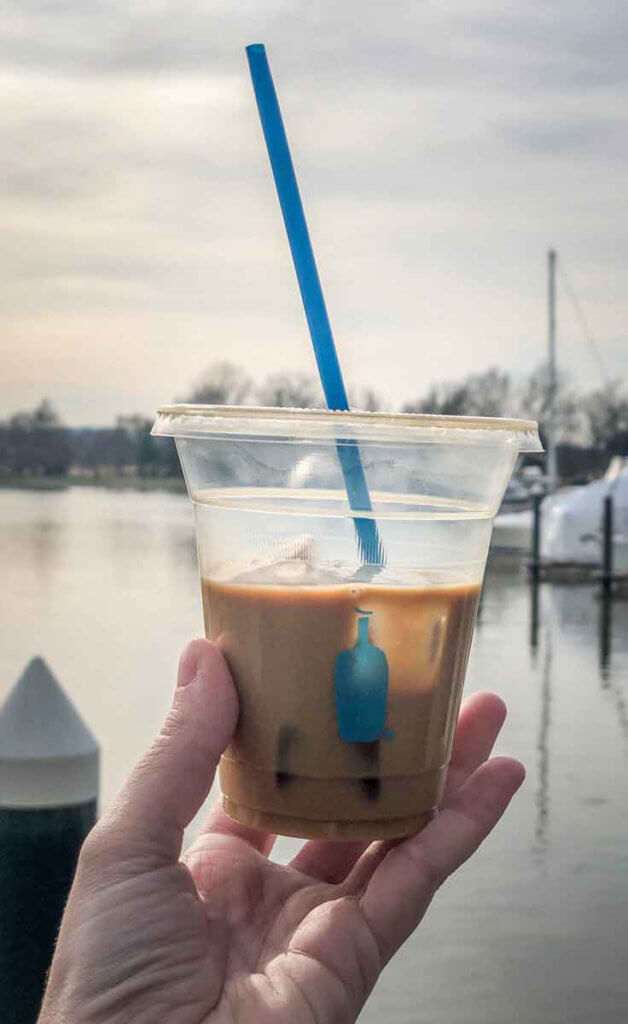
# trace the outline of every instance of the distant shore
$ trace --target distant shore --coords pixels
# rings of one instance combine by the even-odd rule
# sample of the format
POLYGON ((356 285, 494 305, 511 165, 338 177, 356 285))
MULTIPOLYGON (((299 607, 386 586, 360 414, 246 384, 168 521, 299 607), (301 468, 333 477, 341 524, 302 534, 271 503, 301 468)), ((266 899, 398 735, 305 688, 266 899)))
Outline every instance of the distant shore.
POLYGON ((94 487, 118 490, 155 491, 159 490, 174 493, 185 493, 186 489, 183 479, 174 477, 145 477, 120 473, 104 473, 97 476, 76 474, 60 477, 36 477, 12 476, 0 477, 0 489, 12 489, 42 491, 53 491, 64 490, 74 487, 94 487))

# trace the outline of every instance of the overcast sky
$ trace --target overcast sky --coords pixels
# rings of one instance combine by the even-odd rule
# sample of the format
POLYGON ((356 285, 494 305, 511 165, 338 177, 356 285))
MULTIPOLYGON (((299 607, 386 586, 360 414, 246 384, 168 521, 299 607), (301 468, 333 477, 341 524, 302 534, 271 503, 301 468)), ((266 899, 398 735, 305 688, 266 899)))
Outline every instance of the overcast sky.
MULTIPOLYGON (((2 394, 4 412, 31 407, 47 394, 68 423, 110 424, 118 413, 152 413, 158 405, 185 394, 211 362, 226 358, 242 364, 255 379, 279 369, 315 370, 249 81, 244 49, 247 42, 265 41, 279 93, 343 369, 349 384, 376 386, 391 408, 424 392, 431 383, 498 364, 521 376, 544 358, 546 343, 546 250, 556 246, 611 375, 628 373, 628 244, 626 191, 628 146, 628 5, 610 0, 526 0, 397 0, 390 4, 358 0, 5 0, 0 25, 0 201, 2 394)), ((598 385, 599 370, 559 281, 560 364, 577 385, 598 385)))

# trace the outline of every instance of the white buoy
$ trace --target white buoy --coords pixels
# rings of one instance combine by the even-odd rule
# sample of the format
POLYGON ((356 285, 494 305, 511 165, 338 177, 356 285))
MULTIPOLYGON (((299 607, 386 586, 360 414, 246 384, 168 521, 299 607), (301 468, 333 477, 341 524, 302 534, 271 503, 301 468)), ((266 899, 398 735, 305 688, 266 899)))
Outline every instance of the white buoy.
POLYGON ((34 657, 0 708, 0 1021, 5 1024, 35 1024, 58 929, 83 840, 95 822, 99 784, 99 750, 97 742, 43 660, 34 657))

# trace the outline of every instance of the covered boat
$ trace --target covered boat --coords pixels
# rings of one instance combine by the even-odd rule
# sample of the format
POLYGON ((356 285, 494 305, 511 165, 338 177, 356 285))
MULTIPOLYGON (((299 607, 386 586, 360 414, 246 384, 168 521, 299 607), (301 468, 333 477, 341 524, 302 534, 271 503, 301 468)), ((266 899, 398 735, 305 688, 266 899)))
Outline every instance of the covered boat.
POLYGON ((628 573, 628 459, 614 459, 605 477, 586 486, 559 493, 543 502, 541 529, 541 557, 544 562, 597 566, 601 564, 602 554, 604 499, 610 494, 613 498, 613 554, 614 572, 619 573, 628 573))

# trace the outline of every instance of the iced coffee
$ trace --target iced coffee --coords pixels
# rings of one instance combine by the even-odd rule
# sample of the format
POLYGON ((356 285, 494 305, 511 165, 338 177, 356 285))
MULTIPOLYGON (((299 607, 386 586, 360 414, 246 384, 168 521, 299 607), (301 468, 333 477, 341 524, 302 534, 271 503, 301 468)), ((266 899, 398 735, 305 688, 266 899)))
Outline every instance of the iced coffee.
POLYGON ((175 438, 194 510, 207 635, 221 643, 239 695, 240 715, 233 741, 221 760, 220 775, 225 809, 237 820, 287 835, 375 838, 398 837, 418 831, 432 817, 443 790, 493 521, 519 452, 540 450, 536 424, 528 421, 420 415, 189 405, 162 408, 152 433, 175 438), (358 467, 361 486, 350 476, 358 467))
POLYGON ((413 834, 431 818, 442 794, 477 607, 480 585, 398 586, 356 583, 336 585, 284 585, 244 582, 214 582, 205 578, 202 585, 207 634, 221 644, 231 670, 240 700, 240 716, 235 736, 219 767, 226 811, 237 820, 280 834, 307 837, 380 838, 413 834))

